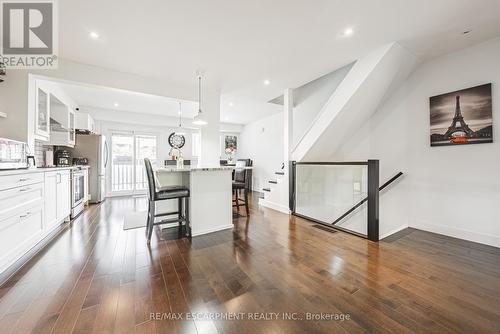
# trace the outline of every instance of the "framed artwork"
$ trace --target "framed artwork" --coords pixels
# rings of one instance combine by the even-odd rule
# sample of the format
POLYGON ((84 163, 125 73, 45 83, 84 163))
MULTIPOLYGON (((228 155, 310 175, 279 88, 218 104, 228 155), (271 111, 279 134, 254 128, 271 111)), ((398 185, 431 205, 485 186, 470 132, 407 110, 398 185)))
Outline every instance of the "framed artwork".
POLYGON ((493 142, 492 101, 492 86, 491 83, 435 96, 430 98, 430 140, 431 146, 443 146, 473 144, 488 143, 493 142))
POLYGON ((235 136, 234 136, 229 135, 225 136, 225 147, 226 153, 228 150, 232 151, 236 151, 237 149, 237 137, 235 136))

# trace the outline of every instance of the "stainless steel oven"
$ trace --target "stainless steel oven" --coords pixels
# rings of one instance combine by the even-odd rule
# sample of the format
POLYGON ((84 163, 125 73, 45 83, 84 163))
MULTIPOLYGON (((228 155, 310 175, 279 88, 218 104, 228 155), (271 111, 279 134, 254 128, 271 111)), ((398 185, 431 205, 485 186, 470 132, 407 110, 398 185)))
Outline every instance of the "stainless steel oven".
POLYGON ((27 157, 27 144, 22 142, 12 140, 3 138, 0 138, 0 170, 11 169, 24 169, 28 168, 27 157))
POLYGON ((84 183, 85 179, 83 170, 75 169, 77 170, 72 170, 71 175, 72 199, 72 203, 71 218, 78 216, 84 209, 84 196, 85 198, 84 189, 85 191, 84 183))

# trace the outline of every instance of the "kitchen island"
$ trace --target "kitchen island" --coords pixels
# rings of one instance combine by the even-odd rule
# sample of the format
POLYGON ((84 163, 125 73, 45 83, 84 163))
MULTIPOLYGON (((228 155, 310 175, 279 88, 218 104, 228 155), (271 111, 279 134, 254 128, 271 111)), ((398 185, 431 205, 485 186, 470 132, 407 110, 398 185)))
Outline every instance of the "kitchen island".
MULTIPOLYGON (((191 230, 192 236, 200 235, 227 229, 232 228, 232 168, 223 166, 219 167, 193 167, 179 168, 166 166, 155 169, 157 187, 176 185, 182 185, 190 189, 189 205, 191 230)), ((158 212, 167 212, 178 207, 176 200, 158 201, 158 212)))

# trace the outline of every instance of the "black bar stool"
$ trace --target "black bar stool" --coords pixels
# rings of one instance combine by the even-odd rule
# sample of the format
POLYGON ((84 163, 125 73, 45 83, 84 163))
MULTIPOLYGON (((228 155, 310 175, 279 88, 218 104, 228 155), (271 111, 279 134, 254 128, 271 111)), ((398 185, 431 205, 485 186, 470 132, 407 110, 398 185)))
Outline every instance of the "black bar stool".
POLYGON ((250 159, 243 159, 237 161, 235 170, 234 171, 234 178, 232 184, 232 188, 235 198, 233 201, 233 207, 237 207, 237 212, 239 213, 240 202, 242 202, 245 207, 246 215, 249 216, 248 194, 249 184, 249 169, 245 169, 245 167, 250 167, 251 163, 250 159), (242 189, 244 193, 244 199, 241 199, 239 196, 242 189))
POLYGON ((186 231, 186 236, 191 237, 191 231, 189 219, 189 199, 190 193, 188 188, 181 186, 168 186, 157 188, 155 182, 155 178, 152 166, 149 159, 145 157, 144 162, 147 175, 149 192, 148 193, 149 202, 148 209, 148 218, 146 230, 147 232, 147 242, 150 243, 154 225, 158 225, 179 222, 179 228, 182 228, 182 223, 185 223, 186 231), (178 211, 165 213, 156 213, 155 202, 165 200, 170 200, 173 199, 178 199, 178 211), (179 218, 171 219, 166 219, 159 222, 155 223, 155 218, 165 216, 174 215, 177 214, 179 218))

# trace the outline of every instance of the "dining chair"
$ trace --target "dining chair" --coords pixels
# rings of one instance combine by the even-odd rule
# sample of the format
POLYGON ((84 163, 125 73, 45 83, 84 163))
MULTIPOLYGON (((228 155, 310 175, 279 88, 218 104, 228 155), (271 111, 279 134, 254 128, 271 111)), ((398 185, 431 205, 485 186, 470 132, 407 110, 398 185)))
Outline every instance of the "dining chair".
POLYGON ((248 194, 249 186, 248 174, 249 169, 244 168, 246 167, 250 167, 249 159, 241 159, 236 162, 236 166, 234 172, 234 178, 232 184, 232 188, 235 198, 233 201, 233 207, 237 207, 237 211, 239 214, 239 208, 242 202, 245 207, 246 215, 249 216, 248 194), (240 197, 240 191, 243 190, 244 196, 243 200, 240 197))
POLYGON ((159 225, 178 222, 179 224, 179 228, 182 229, 182 225, 184 222, 186 229, 185 235, 191 237, 191 230, 189 218, 189 201, 190 193, 189 188, 177 185, 169 185, 158 187, 156 185, 154 172, 150 161, 147 157, 144 160, 148 183, 148 217, 146 230, 147 232, 147 243, 150 243, 154 226, 159 225), (163 213, 156 213, 156 201, 173 200, 178 200, 178 211, 163 213), (154 218, 173 215, 177 215, 177 218, 173 219, 167 219, 156 222, 154 218))

